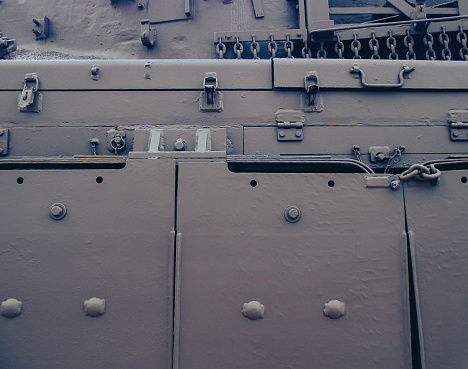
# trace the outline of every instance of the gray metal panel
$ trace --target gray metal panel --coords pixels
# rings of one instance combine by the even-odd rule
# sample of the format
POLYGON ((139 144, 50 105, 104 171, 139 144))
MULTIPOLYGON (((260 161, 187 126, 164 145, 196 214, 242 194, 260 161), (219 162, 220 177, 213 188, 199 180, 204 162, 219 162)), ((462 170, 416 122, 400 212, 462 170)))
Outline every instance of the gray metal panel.
POLYGON ((357 174, 306 174, 230 173, 224 163, 206 163, 180 162, 179 167, 178 216, 178 230, 183 236, 181 257, 180 368, 308 368, 410 368, 410 354, 408 324, 406 247, 404 233, 403 195, 401 190, 393 191, 388 188, 366 188, 365 176, 357 174), (241 316, 242 304, 256 299, 266 306, 264 319, 253 321, 241 316), (323 304, 335 298, 346 303, 346 315, 334 321, 323 315, 323 304), (297 223, 286 222, 283 213, 288 205, 296 205, 303 214, 297 223), (252 179, 258 182, 256 187, 251 186, 252 179))
POLYGON ((173 251, 171 231, 174 218, 174 160, 130 160, 123 170, 37 170, 5 171, 1 172, 0 249, 0 302, 13 297, 23 302, 23 313, 12 320, 0 316, 0 367, 4 369, 29 368, 45 369, 60 368, 167 368, 170 361, 172 326, 172 282, 171 257, 173 251), (106 299, 106 313, 95 319, 84 315, 83 302, 93 297, 106 299), (50 206, 59 201, 67 207, 67 215, 61 220, 51 220, 48 211, 50 206), (98 176, 103 178, 102 184, 95 182, 98 176), (21 184, 16 183, 18 176, 25 181, 21 184))
POLYGON ((22 90, 23 86, 22 81, 27 73, 37 73, 39 80, 39 90, 163 90, 188 89, 203 90, 203 80, 206 72, 217 72, 219 89, 272 89, 271 61, 267 60, 245 60, 241 61, 233 60, 74 60, 60 61, 56 60, 38 61, 24 60, 12 61, 4 60, 0 65, 0 78, 2 82, 0 90, 22 90), (98 80, 91 79, 91 69, 95 64, 99 65, 98 80))
POLYGON ((468 268, 466 262, 468 258, 468 231, 466 225, 468 214, 468 186, 467 182, 468 171, 443 172, 438 185, 415 183, 405 184, 405 200, 416 281, 418 308, 420 316, 425 368, 440 368, 455 369, 468 367, 468 323, 465 318, 468 314, 468 268))
POLYGON ((358 75, 349 73, 355 62, 365 74, 368 83, 398 83, 398 75, 405 64, 416 68, 404 81, 403 89, 433 89, 438 90, 443 89, 464 90, 468 89, 468 65, 463 62, 453 61, 447 62, 391 60, 379 60, 378 64, 374 60, 304 59, 273 59, 274 75, 274 87, 283 88, 299 88, 304 89, 304 78, 309 71, 316 71, 319 79, 319 88, 363 88, 358 75))

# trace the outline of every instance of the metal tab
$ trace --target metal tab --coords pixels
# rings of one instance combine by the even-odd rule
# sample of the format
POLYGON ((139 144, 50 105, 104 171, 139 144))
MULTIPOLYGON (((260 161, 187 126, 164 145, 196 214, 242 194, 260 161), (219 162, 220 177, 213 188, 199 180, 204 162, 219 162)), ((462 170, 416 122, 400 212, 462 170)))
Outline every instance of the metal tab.
POLYGON ((36 73, 27 73, 23 81, 24 86, 22 91, 19 96, 18 103, 18 110, 21 112, 32 112, 39 113, 42 109, 42 94, 37 92, 39 82, 38 77, 36 73))
POLYGON ((44 17, 44 18, 37 20, 39 19, 32 19, 33 23, 34 22, 35 26, 32 30, 36 37, 36 40, 42 40, 48 38, 49 34, 49 18, 45 16, 44 17))
POLYGON ((277 137, 278 141, 302 141, 303 139, 304 116, 301 111, 284 109, 276 112, 277 132, 277 137))
POLYGON ((199 101, 200 103, 200 111, 215 111, 219 112, 223 110, 223 106, 222 93, 216 90, 218 86, 218 80, 216 72, 205 73, 203 84, 204 91, 201 93, 199 101))
POLYGON ((449 110, 447 119, 450 126, 450 139, 453 141, 468 141, 468 110, 449 110))

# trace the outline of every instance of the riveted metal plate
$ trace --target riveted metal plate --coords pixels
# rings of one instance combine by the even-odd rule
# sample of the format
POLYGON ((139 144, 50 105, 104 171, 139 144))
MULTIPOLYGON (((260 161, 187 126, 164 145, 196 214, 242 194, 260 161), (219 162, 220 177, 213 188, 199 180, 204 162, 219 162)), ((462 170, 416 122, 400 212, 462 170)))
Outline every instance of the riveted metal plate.
POLYGON ((366 188, 365 174, 231 173, 224 163, 180 162, 179 166, 178 215, 178 230, 184 238, 177 258, 181 258, 180 287, 180 320, 179 349, 176 353, 180 368, 264 368, 309 367, 311 363, 320 368, 368 367, 391 368, 407 368, 411 365, 408 320, 406 245, 402 191, 392 191, 387 188, 366 188), (335 320, 324 316, 324 305, 336 299, 346 305, 345 316, 335 320), (264 306, 261 319, 251 320, 246 318, 244 304, 254 300, 264 306), (301 212, 300 222, 291 223, 285 219, 284 210, 289 206, 296 206, 301 212))
POLYGON ((98 367, 121 368, 167 368, 171 366, 170 359, 172 332, 172 257, 173 253, 174 181, 175 163, 171 160, 129 160, 124 169, 32 170, 1 170, 0 250, 0 301, 13 297, 23 302, 21 315, 9 321, 0 316, 2 353, 0 359, 0 368, 93 368, 98 367), (83 303, 95 297, 105 300, 105 315, 96 317, 87 316, 83 303), (67 207, 67 216, 59 221, 51 219, 49 212, 50 206, 58 201, 67 207))
POLYGON ((405 198, 415 281, 416 299, 419 322, 422 358, 426 368, 453 368, 466 367, 468 363, 468 349, 465 344, 468 340, 468 306, 467 302, 468 270, 466 263, 468 256, 468 231, 465 221, 468 216, 468 171, 444 172, 437 186, 421 185, 419 181, 413 183, 405 183, 405 198))

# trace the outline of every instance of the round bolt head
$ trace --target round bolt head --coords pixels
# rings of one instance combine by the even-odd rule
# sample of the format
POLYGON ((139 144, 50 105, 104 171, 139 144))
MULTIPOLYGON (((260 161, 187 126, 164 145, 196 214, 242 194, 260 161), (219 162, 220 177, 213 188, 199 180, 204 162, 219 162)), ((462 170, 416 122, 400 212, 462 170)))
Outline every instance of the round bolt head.
POLYGON ((94 297, 88 300, 85 300, 83 305, 85 314, 86 315, 93 317, 97 317, 104 314, 105 312, 105 299, 101 299, 94 297))
POLYGON ((285 209, 284 213, 285 219, 289 222, 293 223, 298 221, 300 219, 301 215, 300 211, 297 207, 293 206, 289 206, 285 209))
POLYGON ((1 315, 7 318, 14 318, 19 315, 21 314, 22 304, 22 302, 17 300, 13 298, 10 298, 0 304, 0 315, 1 315))
POLYGON ((332 319, 337 319, 344 315, 345 315, 346 307, 345 303, 342 302, 337 300, 332 300, 325 304, 324 305, 324 309, 323 311, 324 315, 332 319))
POLYGON ((63 219, 65 216, 67 211, 65 206, 63 204, 59 203, 56 203, 52 205, 49 210, 49 214, 52 219, 57 220, 63 219))
POLYGON ((186 146, 186 144, 181 138, 177 139, 174 145, 174 149, 177 151, 181 151, 185 150, 186 146))
POLYGON ((248 303, 244 303, 243 306, 242 312, 243 316, 247 318, 252 320, 261 319, 264 317, 264 305, 257 301, 251 301, 248 303))

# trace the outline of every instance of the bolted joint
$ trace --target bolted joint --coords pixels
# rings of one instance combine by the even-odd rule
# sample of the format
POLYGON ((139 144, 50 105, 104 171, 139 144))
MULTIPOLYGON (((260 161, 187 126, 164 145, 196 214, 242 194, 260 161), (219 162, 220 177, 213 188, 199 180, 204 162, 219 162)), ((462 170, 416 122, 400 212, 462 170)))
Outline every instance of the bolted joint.
POLYGON ((288 222, 293 223, 298 222, 301 216, 301 214, 300 209, 294 206, 289 206, 285 209, 284 214, 285 218, 288 222))
POLYGON ((49 209, 49 214, 52 219, 56 220, 60 220, 64 218, 67 212, 66 206, 61 203, 54 203, 49 209))

